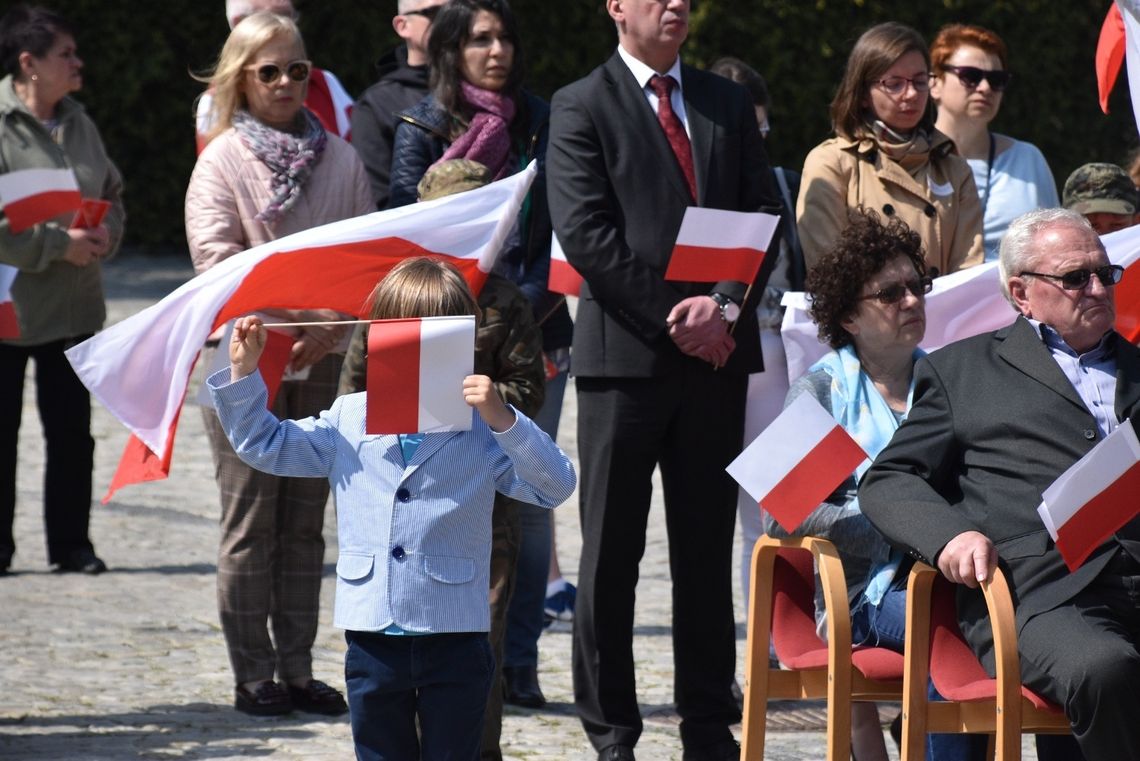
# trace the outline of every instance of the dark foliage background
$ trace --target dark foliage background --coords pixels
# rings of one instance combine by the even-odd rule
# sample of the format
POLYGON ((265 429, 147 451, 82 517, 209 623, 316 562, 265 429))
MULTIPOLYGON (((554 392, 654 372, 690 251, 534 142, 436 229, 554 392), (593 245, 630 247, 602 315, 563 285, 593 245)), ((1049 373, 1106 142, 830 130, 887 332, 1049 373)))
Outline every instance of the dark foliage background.
MULTIPOLYGON (((958 21, 982 24, 997 31, 1009 45, 1015 79, 993 128, 1038 145, 1048 158, 1059 186, 1074 167, 1093 159, 1123 163, 1138 141, 1123 75, 1114 92, 1108 117, 1098 110, 1093 59, 1100 26, 1110 2, 1102 0, 698 0, 694 9, 691 35, 684 52, 687 61, 705 67, 722 54, 736 55, 766 75, 773 95, 770 147, 773 163, 797 169, 809 149, 829 134, 827 107, 854 39, 868 26, 891 18, 914 26, 929 40, 943 23, 958 21)), ((181 202, 194 161, 192 103, 202 88, 188 73, 208 69, 228 33, 221 0, 57 0, 47 3, 75 23, 81 56, 86 60, 84 90, 78 96, 98 123, 109 149, 127 178, 128 242, 152 250, 184 250, 181 202)), ((547 98, 561 85, 585 74, 612 52, 617 39, 601 0, 512 0, 522 28, 531 89, 547 98)), ((339 0, 295 0, 311 59, 336 73, 351 93, 358 94, 375 79, 375 60, 397 43, 390 24, 396 1, 366 2, 339 0)))

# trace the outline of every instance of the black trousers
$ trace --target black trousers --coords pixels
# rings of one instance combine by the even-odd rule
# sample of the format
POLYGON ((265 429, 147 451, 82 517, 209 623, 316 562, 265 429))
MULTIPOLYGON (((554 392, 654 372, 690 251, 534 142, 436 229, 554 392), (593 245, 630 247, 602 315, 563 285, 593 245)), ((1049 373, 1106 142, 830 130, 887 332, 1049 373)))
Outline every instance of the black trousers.
POLYGON ((654 467, 660 466, 664 491, 669 560, 672 582, 675 696, 684 747, 697 748, 732 738, 729 727, 741 719, 730 689, 735 676, 735 630, 731 590, 733 537, 737 488, 724 469, 741 451, 747 376, 714 371, 709 365, 694 360, 673 376, 650 378, 578 378, 578 442, 580 458, 580 508, 583 537, 574 623, 573 660, 575 702, 587 734, 597 750, 614 744, 635 745, 643 727, 637 700, 632 646, 635 592, 646 539, 654 467))
POLYGON ((12 532, 16 499, 17 444, 23 404, 24 382, 28 359, 34 361, 37 404, 43 428, 46 447, 44 479, 44 518, 49 565, 64 562, 72 551, 93 548, 88 536, 92 491, 94 441, 90 431, 91 412, 89 395, 64 355, 64 350, 88 337, 80 337, 32 346, 0 345, 0 558, 14 554, 15 544, 12 532))

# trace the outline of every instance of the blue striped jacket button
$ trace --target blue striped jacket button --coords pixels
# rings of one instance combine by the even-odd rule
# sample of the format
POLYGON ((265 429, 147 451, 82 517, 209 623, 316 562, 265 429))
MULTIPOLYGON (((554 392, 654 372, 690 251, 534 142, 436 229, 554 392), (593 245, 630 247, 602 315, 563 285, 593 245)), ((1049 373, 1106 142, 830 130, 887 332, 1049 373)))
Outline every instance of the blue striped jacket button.
POLYGON ((402 487, 397 490, 395 495, 398 501, 404 503, 409 502, 411 498, 411 494, 407 488, 402 487))
POLYGON ((397 546, 392 550, 391 554, 394 559, 398 561, 402 561, 406 557, 406 553, 403 547, 397 546))

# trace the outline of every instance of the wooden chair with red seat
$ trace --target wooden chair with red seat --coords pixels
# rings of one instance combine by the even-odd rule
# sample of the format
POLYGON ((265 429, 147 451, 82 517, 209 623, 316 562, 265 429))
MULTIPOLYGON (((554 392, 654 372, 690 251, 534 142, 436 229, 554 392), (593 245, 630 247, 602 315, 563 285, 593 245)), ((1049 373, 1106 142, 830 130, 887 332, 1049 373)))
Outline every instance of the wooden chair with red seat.
POLYGON ((885 648, 851 646, 851 621, 843 567, 835 547, 829 541, 815 537, 776 539, 763 535, 756 544, 752 559, 744 695, 741 758, 745 761, 763 760, 768 703, 772 700, 827 699, 827 760, 851 761, 851 706, 853 701, 900 701, 902 692, 903 656, 885 648), (813 558, 818 569, 827 613, 827 643, 817 635, 815 618, 815 577, 813 558), (769 667, 770 640, 783 669, 769 667))
POLYGON ((1018 761, 1021 757, 1021 733, 1048 734, 1068 734, 1072 727, 1061 709, 1021 685, 1015 616, 1009 585, 1000 568, 982 586, 994 634, 996 677, 991 679, 961 634, 957 619, 954 586, 940 572, 923 563, 915 563, 908 580, 902 750, 902 761, 923 761, 926 733, 989 733, 996 761, 1018 761), (945 701, 930 701, 927 696, 928 676, 945 701))

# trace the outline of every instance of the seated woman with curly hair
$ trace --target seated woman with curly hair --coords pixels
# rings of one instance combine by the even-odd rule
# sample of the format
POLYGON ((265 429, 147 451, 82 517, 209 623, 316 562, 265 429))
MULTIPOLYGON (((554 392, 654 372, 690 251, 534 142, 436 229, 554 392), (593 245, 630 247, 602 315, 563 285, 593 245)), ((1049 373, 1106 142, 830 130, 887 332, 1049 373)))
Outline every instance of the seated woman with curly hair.
MULTIPOLYGON (((873 458, 885 447, 911 407, 914 363, 925 353, 917 347, 925 332, 925 295, 931 290, 921 238, 896 216, 883 223, 874 211, 850 211, 847 225, 807 276, 806 289, 820 337, 834 349, 810 367, 807 373, 792 384, 784 406, 805 393, 812 395, 873 458)), ((872 461, 866 460, 799 526, 794 535, 826 537, 838 548, 849 587, 853 643, 884 647, 903 652, 907 569, 901 567, 903 555, 893 549, 858 509, 857 482, 872 461)), ((852 737, 855 756, 861 760, 887 757, 874 703, 860 703, 854 708, 852 737)), ((774 538, 790 535, 766 513, 764 530, 774 538)), ((817 599, 817 621, 824 632, 822 596, 817 599)))

